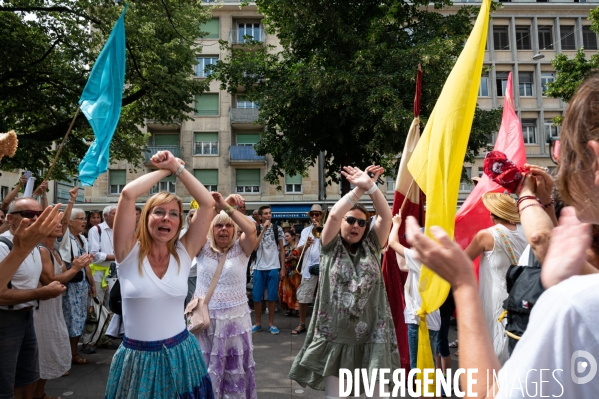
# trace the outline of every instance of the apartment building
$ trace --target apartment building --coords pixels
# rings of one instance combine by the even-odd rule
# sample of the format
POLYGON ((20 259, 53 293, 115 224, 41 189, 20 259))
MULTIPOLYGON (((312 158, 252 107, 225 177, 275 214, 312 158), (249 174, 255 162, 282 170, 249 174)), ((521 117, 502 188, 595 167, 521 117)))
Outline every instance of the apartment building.
MULTIPOLYGON (((235 192, 246 197, 250 211, 264 204, 273 204, 273 214, 280 219, 299 219, 319 198, 319 174, 317 168, 311 168, 307 177, 285 176, 281 181, 282 191, 262 180, 272 163, 270 156, 258 156, 252 146, 259 140, 261 127, 255 124, 259 111, 256 104, 249 101, 241 93, 235 96, 220 90, 218 82, 212 82, 208 92, 196 97, 193 120, 164 125, 148 120, 145 129, 150 135, 146 155, 145 168, 135 173, 128 173, 128 164, 122 161, 110 166, 109 172, 100 176, 94 186, 85 190, 85 200, 94 203, 115 203, 124 184, 153 169, 148 159, 157 151, 168 149, 186 162, 186 167, 211 190, 219 191, 225 196, 235 192)), ((560 100, 544 96, 546 84, 556 78, 550 62, 560 51, 572 57, 582 45, 589 56, 597 51, 597 37, 589 28, 588 13, 593 7, 593 3, 515 1, 503 3, 503 8, 493 13, 489 27, 484 64, 490 68, 481 78, 478 104, 484 109, 498 108, 502 103, 508 73, 513 71, 514 100, 517 111, 522 121, 524 139, 529 162, 552 168, 547 139, 559 136, 559 129, 553 125, 551 119, 564 113, 565 104, 560 100)), ((246 35, 270 45, 278 46, 277 37, 265 33, 261 16, 254 5, 239 8, 239 1, 224 0, 213 11, 213 19, 203 28, 210 34, 199 41, 203 50, 198 56, 195 79, 205 79, 209 73, 205 68, 228 55, 219 48, 218 39, 227 40, 233 45, 242 44, 246 35)), ((180 195, 187 206, 192 199, 181 183, 171 177, 160 182, 147 196, 162 189, 180 195)), ((470 176, 481 176, 484 153, 474 163, 464 165, 470 176)), ((326 201, 332 205, 340 196, 340 188, 335 185, 326 188, 326 201)), ((387 178, 383 189, 391 203, 393 196, 394 178, 387 178)), ((466 198, 473 186, 464 182, 460 188, 460 201, 466 198)), ((457 2, 442 12, 453 12, 464 3, 457 2)))

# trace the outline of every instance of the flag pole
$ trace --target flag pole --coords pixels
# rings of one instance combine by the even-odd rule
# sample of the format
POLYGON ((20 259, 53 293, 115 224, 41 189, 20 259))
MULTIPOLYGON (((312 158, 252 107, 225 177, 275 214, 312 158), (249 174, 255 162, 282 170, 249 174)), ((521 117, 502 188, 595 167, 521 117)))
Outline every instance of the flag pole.
POLYGON ((75 114, 65 135, 57 151, 54 159, 43 181, 47 181, 50 175, 51 174, 56 163, 61 151, 68 136, 73 127, 77 117, 80 111, 80 106, 78 106, 75 114))

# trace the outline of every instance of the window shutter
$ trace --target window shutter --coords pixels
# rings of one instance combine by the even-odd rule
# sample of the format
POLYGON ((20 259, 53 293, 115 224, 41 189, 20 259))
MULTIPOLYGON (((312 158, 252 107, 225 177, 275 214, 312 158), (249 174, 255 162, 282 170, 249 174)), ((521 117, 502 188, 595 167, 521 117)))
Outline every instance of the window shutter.
POLYGON ((204 186, 209 185, 218 185, 218 169, 194 169, 194 175, 197 180, 201 182, 204 186))
POLYGON ((214 18, 212 19, 201 26, 201 31, 209 33, 205 36, 202 38, 207 39, 219 39, 219 30, 220 32, 219 23, 219 18, 214 18))
POLYGON ((256 144, 260 139, 260 135, 258 134, 242 134, 244 135, 239 134, 238 136, 237 134, 237 144, 256 144))
POLYGON ((236 169, 236 186, 260 186, 260 169, 236 169))
POLYGON ((218 133, 216 132, 204 132, 200 133, 195 133, 195 142, 218 142, 218 133))
POLYGON ((285 184, 302 184, 302 176, 300 175, 290 176, 286 174, 285 177, 285 184))
POLYGON ((157 146, 177 146, 179 143, 179 135, 177 134, 155 134, 154 137, 154 145, 157 146))
POLYGON ((125 185, 126 183, 126 171, 124 170, 110 170, 109 176, 110 180, 110 185, 125 185))
POLYGON ((197 95, 195 97, 195 115, 213 115, 218 116, 219 112, 218 101, 218 93, 207 93, 209 94, 197 95))

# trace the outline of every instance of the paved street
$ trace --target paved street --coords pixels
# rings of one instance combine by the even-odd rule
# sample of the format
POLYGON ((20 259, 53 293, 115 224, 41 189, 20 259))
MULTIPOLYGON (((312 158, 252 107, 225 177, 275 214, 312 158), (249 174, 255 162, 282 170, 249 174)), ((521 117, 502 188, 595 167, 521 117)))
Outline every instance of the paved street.
MULTIPOLYGON (((276 336, 264 331, 254 335, 254 357, 256 364, 256 380, 259 399, 287 398, 300 399, 324 398, 324 392, 315 391, 309 388, 303 388, 298 384, 288 379, 287 375, 293 360, 301 348, 306 337, 305 333, 298 336, 291 336, 291 330, 297 326, 299 318, 295 317, 284 317, 280 309, 275 316, 275 324, 280 330, 280 334, 276 336)), ((100 349, 93 355, 85 355, 91 362, 87 365, 74 365, 71 369, 69 376, 47 382, 47 391, 48 396, 60 396, 64 399, 69 397, 87 399, 103 398, 105 387, 114 350, 100 349)), ((455 326, 450 328, 450 342, 456 338, 455 326)), ((267 315, 262 315, 262 325, 267 325, 267 315)), ((452 368, 457 368, 457 359, 454 355, 452 368)), ((456 351, 452 349, 452 354, 456 351)))

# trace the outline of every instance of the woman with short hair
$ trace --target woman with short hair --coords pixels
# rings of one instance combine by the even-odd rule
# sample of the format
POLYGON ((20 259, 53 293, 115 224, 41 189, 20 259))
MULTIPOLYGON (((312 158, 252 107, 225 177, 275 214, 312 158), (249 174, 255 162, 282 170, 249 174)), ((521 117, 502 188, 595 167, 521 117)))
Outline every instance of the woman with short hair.
POLYGON ((214 200, 204 186, 184 167, 183 162, 167 151, 159 151, 150 160, 158 170, 145 174, 126 185, 121 193, 114 222, 114 248, 122 299, 122 312, 125 336, 112 361, 105 395, 107 399, 126 398, 213 398, 212 386, 198 342, 188 331, 183 315, 191 258, 197 254, 206 241, 209 224, 213 216, 214 200), (135 205, 138 197, 148 192, 161 180, 170 175, 176 175, 200 206, 190 223, 187 233, 179 239, 179 233, 183 225, 183 206, 180 198, 168 192, 160 192, 149 198, 142 210, 137 231, 135 227, 135 205))
MULTIPOLYGON (((394 326, 381 271, 381 250, 388 237, 391 223, 391 211, 384 196, 375 182, 384 171, 381 167, 372 165, 364 171, 354 167, 344 167, 343 176, 356 187, 337 202, 331 210, 321 235, 320 284, 309 329, 303 346, 292 365, 289 377, 301 385, 324 391, 327 398, 339 398, 339 368, 366 369, 369 375, 376 369, 400 369, 399 355, 394 326), (370 196, 379 214, 371 231, 369 228, 368 211, 358 202, 364 193, 370 196)), ((376 387, 375 396, 380 391, 376 387)))

